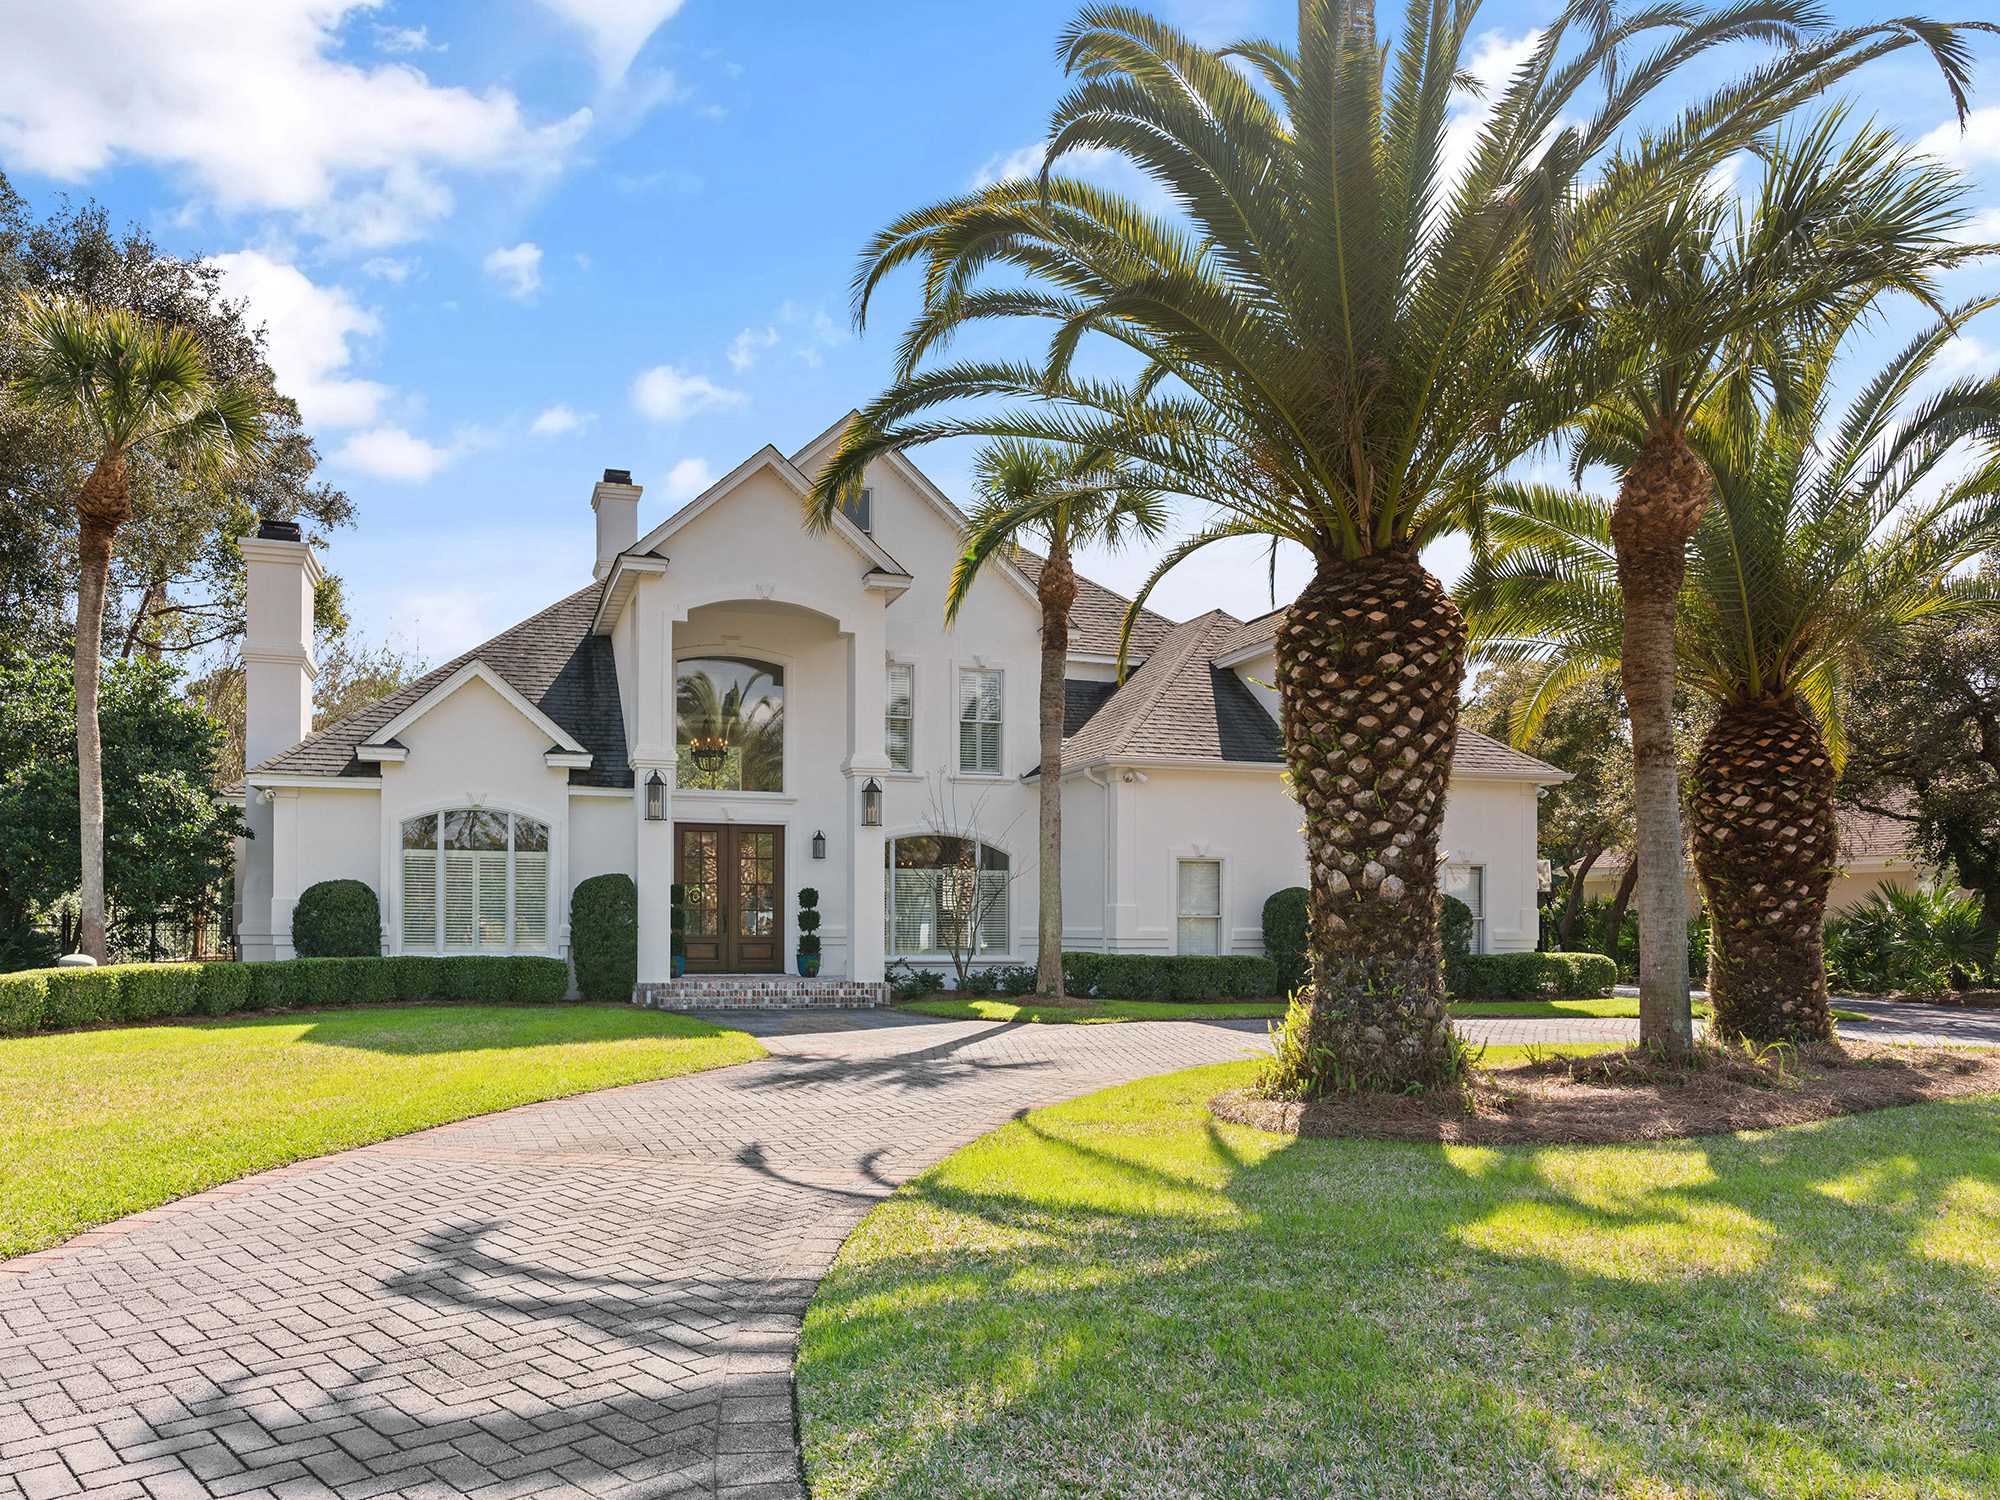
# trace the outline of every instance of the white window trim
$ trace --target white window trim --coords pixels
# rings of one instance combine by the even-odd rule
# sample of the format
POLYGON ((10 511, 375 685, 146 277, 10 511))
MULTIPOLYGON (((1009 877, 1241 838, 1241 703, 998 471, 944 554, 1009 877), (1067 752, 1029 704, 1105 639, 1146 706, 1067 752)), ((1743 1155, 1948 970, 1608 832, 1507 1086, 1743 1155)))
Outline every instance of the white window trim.
POLYGON ((1481 905, 1474 918, 1471 953, 1476 956, 1488 953, 1488 899, 1489 895, 1487 879, 1488 865, 1482 861, 1448 861, 1440 871, 1439 888, 1441 896, 1450 894, 1444 883, 1444 872, 1451 869, 1464 869, 1476 873, 1481 905))
POLYGON ((1199 917, 1206 920, 1206 915, 1181 912, 1180 873, 1183 866, 1190 863, 1214 864, 1217 868, 1217 896, 1215 957, 1230 954, 1233 950, 1229 919, 1229 872, 1227 859, 1214 851, 1183 849, 1170 853, 1169 898, 1173 908, 1172 917, 1173 950, 1177 956, 1182 954, 1180 924, 1184 917, 1199 917))
POLYGON ((981 666, 975 662, 955 664, 952 726, 954 778, 984 782, 1006 780, 1008 759, 1006 731, 1008 717, 1007 694, 1007 674, 1004 668, 981 666), (968 768, 964 765, 962 727, 966 723, 985 724, 986 720, 967 720, 962 717, 963 679, 966 674, 993 675, 999 683, 1000 718, 996 721, 997 735, 997 768, 991 772, 968 768))
POLYGON ((916 768, 918 761, 917 739, 918 727, 919 674, 917 662, 908 658, 890 656, 885 660, 884 673, 885 696, 884 705, 884 757, 890 761, 890 774, 907 777, 918 775, 916 768), (908 723, 909 733, 910 765, 906 767, 896 767, 888 749, 889 703, 892 699, 888 689, 888 677, 899 668, 909 672, 910 683, 908 723))
POLYGON ((393 893, 390 911, 384 914, 385 952, 442 957, 503 955, 562 956, 566 953, 566 848, 562 838, 567 817, 553 816, 544 810, 507 804, 495 804, 476 797, 462 797, 383 818, 385 861, 394 875, 383 887, 393 893), (461 809, 502 814, 509 816, 507 850, 508 908, 507 939, 503 947, 491 948, 476 946, 464 952, 448 952, 445 945, 445 887, 443 838, 439 827, 434 879, 435 937, 429 948, 409 946, 404 937, 404 854, 402 843, 404 823, 422 818, 436 818, 461 809), (526 818, 547 828, 545 941, 542 945, 522 947, 515 940, 513 818, 526 818))

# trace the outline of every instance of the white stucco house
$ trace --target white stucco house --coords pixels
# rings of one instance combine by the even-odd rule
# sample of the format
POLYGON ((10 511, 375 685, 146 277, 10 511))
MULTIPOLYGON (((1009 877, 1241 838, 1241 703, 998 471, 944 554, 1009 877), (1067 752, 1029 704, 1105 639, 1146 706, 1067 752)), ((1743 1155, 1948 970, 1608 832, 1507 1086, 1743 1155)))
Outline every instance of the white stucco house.
MULTIPOLYGON (((568 953, 569 893, 594 874, 629 873, 639 888, 641 990, 719 998, 741 977, 792 971, 800 887, 821 893, 822 988, 870 998, 897 958, 940 968, 947 886, 937 876, 941 831, 971 834, 994 897, 977 928, 980 962, 1031 962, 1035 953, 1038 619, 1029 559, 988 567, 952 629, 942 626, 944 594, 964 518, 905 456, 877 461, 852 507, 822 533, 803 526, 801 501, 846 419, 792 454, 767 445, 643 536, 637 527, 641 488, 618 470, 593 487, 594 550, 580 510, 575 559, 549 558, 549 575, 577 582, 520 623, 362 712, 311 734, 311 599, 318 564, 292 527, 271 522, 242 544, 249 570, 247 815, 255 834, 242 849, 236 930, 244 958, 290 957, 292 908, 307 885, 333 877, 366 881, 380 898, 383 951, 568 953), (689 885, 688 980, 669 988, 669 885, 689 885)), ((1123 952, 1260 953, 1265 898, 1305 878, 1298 812, 1283 782, 1273 680, 1275 614, 1246 624, 1218 611, 1179 624, 1148 613, 1135 630, 1135 671, 1117 684, 1114 654, 1127 600, 1085 582, 1075 612, 1068 677, 1063 916, 1066 947, 1123 952)), ((1537 935, 1536 792, 1563 773, 1468 731, 1457 748, 1445 825, 1446 880, 1477 912, 1485 950, 1532 949, 1537 935)))

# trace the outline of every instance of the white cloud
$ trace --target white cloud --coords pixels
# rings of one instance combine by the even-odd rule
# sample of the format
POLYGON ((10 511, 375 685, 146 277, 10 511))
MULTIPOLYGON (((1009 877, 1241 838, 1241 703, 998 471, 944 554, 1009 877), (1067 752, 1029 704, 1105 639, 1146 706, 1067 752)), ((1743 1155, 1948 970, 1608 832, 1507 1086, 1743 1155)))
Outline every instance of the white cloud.
POLYGON ((411 257, 373 256, 363 261, 359 268, 364 275, 396 285, 401 285, 411 277, 417 268, 417 262, 411 257))
POLYGON ((382 326, 376 314, 357 303, 343 288, 317 285, 295 267, 260 251, 248 249, 214 257, 208 262, 221 272, 223 296, 247 304, 249 322, 266 328, 267 354, 281 392, 296 401, 308 428, 358 427, 375 421, 390 387, 347 374, 354 357, 353 341, 379 335, 382 326))
POLYGON ((766 325, 763 329, 744 328, 733 339, 727 351, 727 358, 732 368, 740 372, 751 369, 760 353, 777 346, 780 336, 775 326, 766 325))
POLYGON ((678 504, 692 499, 704 492, 713 484, 716 477, 709 463, 703 457, 681 459, 670 469, 664 484, 665 497, 671 502, 678 504))
POLYGON ((524 241, 511 247, 496 248, 484 258, 483 267, 486 274, 500 284, 505 295, 517 301, 530 301, 541 288, 541 265, 543 252, 535 242, 524 241))
POLYGON ((392 424, 354 434, 333 456, 336 463, 376 478, 399 483, 419 484, 427 482, 458 456, 457 447, 441 447, 392 424))
POLYGON ((412 239, 454 207, 448 174, 467 172, 537 177, 554 172, 593 120, 587 108, 548 125, 530 123, 512 91, 437 85, 408 61, 360 65, 340 57, 342 26, 371 0, 70 0, 62 5, 13 6, 0 56, 0 156, 10 167, 74 182, 127 161, 180 171, 200 196, 227 211, 286 212, 308 230, 366 249, 412 239))
MULTIPOLYGON (((1055 168, 1060 175, 1078 178, 1124 196, 1152 214, 1166 212, 1174 206, 1170 193, 1154 178, 1128 158, 1106 147, 1090 146, 1071 150, 1059 158, 1055 168)), ((1002 181, 1039 178, 1045 157, 1045 143, 1036 142, 989 156, 974 173, 968 184, 974 192, 1002 181)))
POLYGON ((402 27, 378 24, 373 28, 377 48, 387 54, 405 55, 447 51, 447 44, 431 42, 426 26, 402 27))
POLYGON ((675 423, 704 410, 740 406, 747 399, 743 392, 719 386, 706 376, 683 372, 672 366, 663 364, 641 372, 633 382, 631 396, 635 409, 654 422, 675 423))
POLYGON ((542 410, 533 420, 528 429, 531 435, 542 437, 561 436, 581 430, 596 420, 593 414, 579 412, 565 403, 557 403, 542 410))
POLYGON ((1991 244, 2000 243, 2000 207, 1990 207, 1975 212, 1954 235, 1954 239, 1967 244, 1991 244))
POLYGON ((543 6, 585 31, 603 76, 614 80, 622 77, 653 32, 678 12, 685 0, 542 0, 543 6))
MULTIPOLYGON (((1460 91, 1454 99, 1441 150, 1440 179, 1447 189, 1440 199, 1441 206, 1470 168, 1484 126, 1520 66, 1528 60, 1543 37, 1539 29, 1532 29, 1515 38, 1493 29, 1476 37, 1471 58, 1461 60, 1477 88, 1460 91)), ((1550 138, 1560 125, 1551 125, 1550 138)))
POLYGON ((1985 106, 1970 110, 1962 131, 1956 119, 1946 121, 1924 135, 1918 142, 1918 149, 1951 163, 1970 167, 2000 160, 2000 106, 1985 106))

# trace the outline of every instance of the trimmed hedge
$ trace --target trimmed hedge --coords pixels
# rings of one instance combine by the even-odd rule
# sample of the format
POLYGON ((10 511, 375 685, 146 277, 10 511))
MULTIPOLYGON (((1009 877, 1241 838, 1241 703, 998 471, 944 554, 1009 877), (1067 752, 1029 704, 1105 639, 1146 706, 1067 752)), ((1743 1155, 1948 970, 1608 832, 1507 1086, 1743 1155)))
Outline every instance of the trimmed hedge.
POLYGON ((1066 992, 1079 997, 1160 1000, 1254 999, 1280 995, 1278 967, 1268 958, 1251 956, 1212 956, 1065 952, 1063 959, 1066 992))
POLYGON ((302 894, 293 912, 292 938, 296 953, 305 958, 350 957, 375 957, 380 955, 380 911, 374 889, 359 880, 331 880, 310 885, 302 894))
POLYGON ((1594 953, 1518 952, 1482 955, 1467 955, 1457 959, 1453 998, 1475 1000, 1609 997, 1617 979, 1616 963, 1607 956, 1594 953))
POLYGON ((1307 983, 1307 910, 1309 893, 1305 887, 1289 887, 1273 893, 1264 904, 1262 918, 1265 953, 1275 967, 1278 993, 1288 995, 1307 983))
POLYGON ((636 885, 630 876, 608 873, 578 883, 571 897, 571 947, 580 993, 590 1001, 630 1001, 637 983, 638 905, 636 885))
POLYGON ((253 1010, 278 1010, 440 1000, 553 1004, 562 1001, 569 992, 569 967, 562 959, 528 956, 302 958, 278 962, 143 964, 24 971, 0 975, 0 1035, 253 1010))

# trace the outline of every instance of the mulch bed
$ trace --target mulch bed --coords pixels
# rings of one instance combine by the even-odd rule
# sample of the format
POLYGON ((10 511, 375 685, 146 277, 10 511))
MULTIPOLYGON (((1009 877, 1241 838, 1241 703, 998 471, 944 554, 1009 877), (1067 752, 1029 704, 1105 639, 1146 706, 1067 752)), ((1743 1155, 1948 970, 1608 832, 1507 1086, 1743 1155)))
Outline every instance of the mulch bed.
POLYGON ((1282 1134, 1472 1144, 1599 1144, 1699 1136, 1784 1126, 1951 1097, 2000 1092, 2000 1048, 1963 1051, 1838 1042, 1775 1050, 1760 1059, 1712 1045, 1698 1049, 1693 1065, 1669 1068, 1641 1049, 1583 1057, 1553 1057, 1512 1068, 1477 1071, 1466 1096, 1357 1095, 1303 1104, 1262 1098, 1241 1089, 1216 1096, 1210 1107, 1217 1118, 1282 1134))

